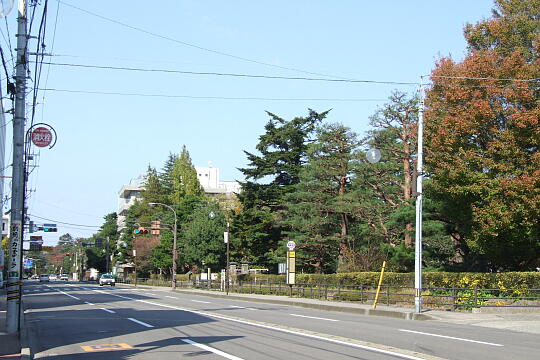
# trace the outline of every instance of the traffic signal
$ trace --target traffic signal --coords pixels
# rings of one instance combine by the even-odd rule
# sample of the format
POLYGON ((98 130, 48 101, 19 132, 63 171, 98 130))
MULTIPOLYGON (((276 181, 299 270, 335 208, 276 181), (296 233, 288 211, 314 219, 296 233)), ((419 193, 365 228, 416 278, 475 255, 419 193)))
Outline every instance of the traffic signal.
POLYGON ((57 228, 55 227, 43 227, 43 231, 46 232, 57 232, 57 228))
POLYGON ((134 230, 134 232, 135 235, 142 235, 149 234, 149 233, 148 229, 147 229, 143 227, 140 227, 134 230))

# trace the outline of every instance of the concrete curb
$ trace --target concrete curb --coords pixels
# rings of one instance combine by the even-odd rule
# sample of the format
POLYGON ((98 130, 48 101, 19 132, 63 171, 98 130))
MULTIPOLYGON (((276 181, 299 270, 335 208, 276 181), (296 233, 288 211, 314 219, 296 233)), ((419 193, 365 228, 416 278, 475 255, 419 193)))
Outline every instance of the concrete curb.
MULTIPOLYGON (((330 311, 350 313, 369 316, 378 316, 395 318, 407 320, 436 320, 436 317, 426 314, 419 314, 414 312, 391 310, 384 310, 361 307, 356 307, 342 306, 330 303, 326 304, 322 303, 313 303, 300 301, 296 300, 294 301, 287 298, 281 299, 274 299, 255 297, 238 296, 233 293, 227 295, 220 293, 202 290, 198 291, 194 291, 182 289, 171 290, 167 288, 168 290, 181 293, 218 298, 226 298, 230 299, 280 305, 295 306, 330 311)), ((156 288, 151 286, 142 286, 138 285, 137 288, 148 289, 156 288)), ((120 284, 133 287, 135 285, 128 284, 120 284)))
POLYGON ((21 349, 21 355, 20 360, 31 360, 32 358, 29 342, 28 332, 28 328, 26 323, 25 310, 21 302, 20 323, 20 327, 19 338, 21 349))

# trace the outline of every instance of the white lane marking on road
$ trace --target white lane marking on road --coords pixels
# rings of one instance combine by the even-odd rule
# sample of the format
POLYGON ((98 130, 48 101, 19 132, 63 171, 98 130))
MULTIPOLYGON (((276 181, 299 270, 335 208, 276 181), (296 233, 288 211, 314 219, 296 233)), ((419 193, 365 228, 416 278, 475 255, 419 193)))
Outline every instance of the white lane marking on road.
POLYGON ((180 339, 185 343, 193 345, 207 351, 209 351, 213 353, 221 356, 231 360, 243 360, 243 359, 233 355, 224 352, 208 346, 203 344, 198 343, 189 339, 180 339))
POLYGON ((229 307, 241 309, 246 309, 246 307, 239 306, 233 305, 229 305, 229 307))
POLYGON ((138 320, 133 318, 129 318, 127 319, 131 321, 139 324, 149 328, 153 328, 154 326, 138 320))
POLYGON ((115 311, 109 309, 103 308, 98 308, 109 313, 115 313, 115 311))
POLYGON ((94 304, 90 302, 84 301, 86 304, 93 306, 94 304))
POLYGON ((193 302, 201 303, 210 304, 211 302, 206 301, 194 300, 190 300, 193 302))
POLYGON ((172 296, 165 296, 166 298, 177 299, 179 298, 172 296))
MULTIPOLYGON (((114 294, 108 294, 110 295, 125 298, 136 301, 160 307, 193 313, 198 315, 210 317, 224 320, 243 324, 272 330, 291 334, 315 339, 347 346, 366 350, 384 354, 404 359, 413 360, 423 360, 422 358, 410 355, 402 354, 395 351, 386 350, 366 345, 358 344, 331 338, 288 329, 285 329, 274 326, 256 323, 246 320, 242 320, 216 314, 195 310, 188 309, 175 306, 162 304, 154 302, 139 299, 129 298, 114 294)), ((93 290, 99 292, 99 290, 93 290)))
POLYGON ((340 320, 326 318, 320 317, 308 316, 304 315, 294 314, 289 314, 289 315, 297 317, 307 318, 320 320, 336 322, 340 320))
POLYGON ((156 296, 158 295, 151 293, 145 293, 145 295, 156 296))
POLYGON ((462 341, 476 343, 494 346, 498 346, 501 347, 505 345, 494 343, 480 341, 456 337, 447 336, 443 335, 428 333, 410 330, 404 329, 399 329, 399 331, 412 333, 430 336, 437 337, 445 338, 449 339, 462 341))
POLYGON ((77 300, 81 300, 81 299, 75 296, 73 296, 61 290, 53 289, 51 290, 55 290, 67 296, 77 300))

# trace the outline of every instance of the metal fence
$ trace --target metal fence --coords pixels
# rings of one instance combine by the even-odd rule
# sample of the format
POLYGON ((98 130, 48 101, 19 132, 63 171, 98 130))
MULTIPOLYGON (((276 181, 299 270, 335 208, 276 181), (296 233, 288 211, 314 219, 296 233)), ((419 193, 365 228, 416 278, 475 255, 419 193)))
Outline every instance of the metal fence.
MULTIPOLYGON (((533 307, 540 308, 540 289, 497 289, 463 288, 452 287, 454 288, 422 288, 422 303, 424 308, 454 310, 465 310, 483 307, 533 307)), ((355 286, 320 284, 297 284, 292 287, 282 282, 252 281, 236 281, 230 283, 229 292, 287 296, 336 301, 346 301, 373 304, 377 287, 359 284, 355 286)), ((386 286, 382 285, 378 301, 378 305, 414 306, 415 287, 386 286)), ((215 291, 223 291, 225 283, 221 281, 209 281, 195 280, 191 281, 177 280, 177 288, 188 288, 205 289, 215 291)), ((161 279, 137 279, 138 285, 159 286, 171 286, 171 280, 161 279)), ((131 279, 124 282, 134 284, 131 279)))

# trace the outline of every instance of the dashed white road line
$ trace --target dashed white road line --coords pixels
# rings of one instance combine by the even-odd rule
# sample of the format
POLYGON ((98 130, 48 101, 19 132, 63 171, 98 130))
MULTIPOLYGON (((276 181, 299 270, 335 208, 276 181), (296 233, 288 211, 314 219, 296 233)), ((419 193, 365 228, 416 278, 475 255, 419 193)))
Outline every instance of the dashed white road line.
POLYGON ((61 290, 58 290, 53 288, 53 290, 55 290, 67 296, 77 300, 81 300, 81 299, 75 296, 73 296, 61 290))
POLYGON ((166 298, 177 299, 179 298, 172 296, 165 296, 166 298))
POLYGON ((339 321, 339 320, 327 318, 320 317, 308 316, 304 315, 294 314, 289 314, 289 315, 297 317, 307 318, 319 320, 330 321, 335 322, 339 321))
POLYGON ((232 360, 243 360, 242 358, 232 355, 216 349, 203 344, 198 343, 189 339, 182 339, 183 342, 193 345, 206 351, 208 351, 226 358, 232 360))
POLYGON ((210 304, 211 302, 206 301, 194 300, 190 300, 193 302, 201 303, 210 304))
POLYGON ((85 301, 83 302, 89 305, 93 306, 94 304, 90 302, 85 301))
POLYGON ((133 318, 126 318, 131 321, 139 324, 149 328, 153 328, 154 326, 141 321, 133 318))
MULTIPOLYGON (((125 297, 120 295, 108 293, 110 295, 144 303, 160 307, 189 312, 195 314, 224 320, 272 330, 286 333, 315 339, 333 343, 380 353, 404 359, 413 360, 422 360, 422 358, 412 355, 400 353, 394 350, 388 350, 368 345, 360 344, 343 340, 336 339, 329 337, 307 333, 299 331, 246 320, 234 318, 222 315, 195 310, 178 307, 176 306, 163 304, 145 300, 125 297)), ((98 290, 93 290, 97 292, 103 292, 98 290)), ((130 318, 133 322, 135 319, 130 318)))
POLYGON ((98 308, 109 313, 115 313, 115 311, 109 309, 103 308, 98 308))
POLYGON ((428 333, 410 330, 404 329, 399 329, 399 331, 418 334, 423 335, 437 337, 462 341, 476 343, 493 346, 496 346, 501 347, 505 345, 494 343, 480 341, 456 337, 447 336, 443 335, 428 333))

